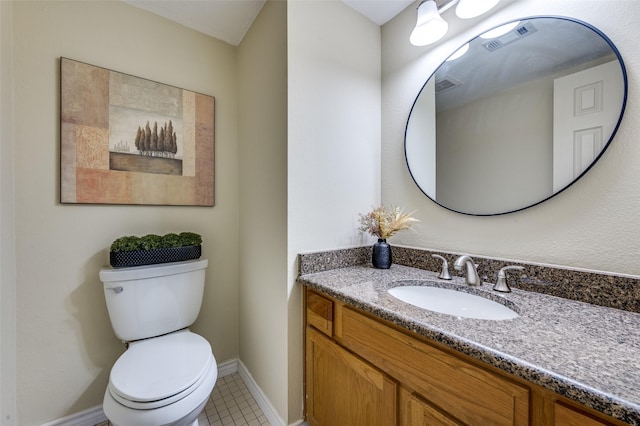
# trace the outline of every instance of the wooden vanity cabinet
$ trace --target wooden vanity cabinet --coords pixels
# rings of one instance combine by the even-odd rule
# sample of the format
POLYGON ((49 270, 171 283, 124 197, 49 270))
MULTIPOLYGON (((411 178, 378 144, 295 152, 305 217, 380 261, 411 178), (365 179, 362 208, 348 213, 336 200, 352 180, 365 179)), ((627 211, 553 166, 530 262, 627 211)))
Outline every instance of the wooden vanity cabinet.
POLYGON ((376 426, 425 426, 484 425, 587 426, 619 425, 623 423, 576 404, 550 391, 465 356, 428 339, 418 336, 392 324, 307 288, 305 292, 305 339, 306 343, 305 366, 305 411, 307 421, 313 426, 376 426))

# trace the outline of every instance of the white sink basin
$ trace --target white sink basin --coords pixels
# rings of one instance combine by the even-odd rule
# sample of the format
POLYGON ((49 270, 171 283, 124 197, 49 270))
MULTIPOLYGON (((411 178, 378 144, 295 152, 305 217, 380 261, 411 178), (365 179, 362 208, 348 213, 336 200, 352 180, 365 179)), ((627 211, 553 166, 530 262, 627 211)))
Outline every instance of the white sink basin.
POLYGON ((428 310, 459 317, 479 319, 498 320, 512 319, 518 317, 518 313, 503 304, 493 301, 481 296, 451 289, 425 286, 401 286, 387 290, 392 296, 406 303, 428 310))

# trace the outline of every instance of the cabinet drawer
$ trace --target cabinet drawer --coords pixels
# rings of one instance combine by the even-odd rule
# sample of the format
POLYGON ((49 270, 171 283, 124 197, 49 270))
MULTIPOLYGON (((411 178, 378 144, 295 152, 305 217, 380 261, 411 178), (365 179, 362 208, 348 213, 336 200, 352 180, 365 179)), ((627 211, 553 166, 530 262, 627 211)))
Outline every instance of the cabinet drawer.
POLYGON ((527 425, 529 421, 529 389, 501 377, 491 372, 473 365, 466 361, 354 311, 345 308, 342 314, 341 330, 336 333, 342 336, 343 345, 378 367, 420 395, 431 404, 464 423, 470 425, 527 425))
POLYGON ((306 307, 307 323, 330 337, 333 337, 333 302, 329 299, 322 296, 308 289, 306 290, 306 307))

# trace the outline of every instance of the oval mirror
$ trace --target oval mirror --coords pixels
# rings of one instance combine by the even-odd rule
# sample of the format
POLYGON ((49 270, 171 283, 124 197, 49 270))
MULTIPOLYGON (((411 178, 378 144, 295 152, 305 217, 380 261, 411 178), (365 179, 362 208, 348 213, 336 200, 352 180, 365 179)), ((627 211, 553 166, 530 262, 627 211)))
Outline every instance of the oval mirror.
POLYGON ((522 210, 546 200, 570 186, 594 164, 610 143, 622 119, 627 97, 627 77, 622 58, 612 42, 600 31, 586 23, 563 17, 532 17, 497 27, 503 34, 487 32, 471 40, 448 58, 425 83, 412 106, 405 132, 405 156, 412 178, 427 196, 449 210, 472 215, 496 215, 522 210))

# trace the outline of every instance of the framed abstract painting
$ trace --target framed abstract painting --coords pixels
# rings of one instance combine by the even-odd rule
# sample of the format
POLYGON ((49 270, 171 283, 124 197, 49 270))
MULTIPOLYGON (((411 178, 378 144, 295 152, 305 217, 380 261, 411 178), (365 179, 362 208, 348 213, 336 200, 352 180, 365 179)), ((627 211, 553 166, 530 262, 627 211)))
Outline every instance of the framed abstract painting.
POLYGON ((65 58, 60 58, 60 65, 60 134, 60 203, 83 204, 214 206, 214 123, 215 101, 213 97, 65 58))

